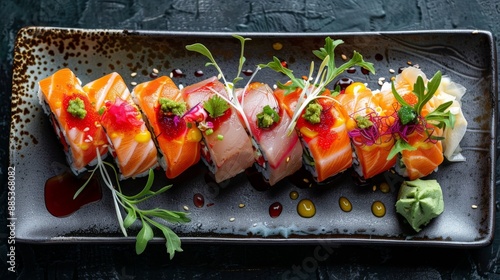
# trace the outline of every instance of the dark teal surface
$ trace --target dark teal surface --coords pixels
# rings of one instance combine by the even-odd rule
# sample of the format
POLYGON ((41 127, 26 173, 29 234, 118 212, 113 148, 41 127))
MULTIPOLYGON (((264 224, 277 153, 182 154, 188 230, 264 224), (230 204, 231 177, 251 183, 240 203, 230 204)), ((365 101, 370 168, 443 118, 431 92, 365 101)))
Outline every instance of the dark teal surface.
MULTIPOLYGON (((140 29, 183 31, 221 31, 232 32, 255 31, 284 32, 333 32, 435 29, 488 29, 497 37, 500 31, 497 21, 500 15, 500 5, 497 1, 437 0, 400 1, 396 0, 383 1, 369 0, 355 1, 260 1, 256 3, 245 0, 223 1, 197 0, 178 1, 126 0, 104 1, 90 0, 42 1, 24 0, 2 0, 0 4, 0 95, 0 154, 1 166, 0 179, 3 187, 0 193, 0 205, 6 205, 6 190, 8 158, 8 131, 10 120, 11 71, 13 45, 17 30, 27 25, 94 28, 140 29)), ((16 273, 8 272, 6 241, 9 233, 5 206, 0 211, 0 280, 9 277, 24 279, 216 279, 382 279, 391 278, 414 279, 475 279, 500 277, 500 232, 497 225, 493 245, 480 249, 458 249, 372 246, 368 247, 346 246, 335 248, 317 246, 223 245, 183 245, 184 252, 176 255, 175 260, 169 261, 163 245, 149 246, 144 255, 136 256, 133 245, 28 245, 16 244, 16 273)))

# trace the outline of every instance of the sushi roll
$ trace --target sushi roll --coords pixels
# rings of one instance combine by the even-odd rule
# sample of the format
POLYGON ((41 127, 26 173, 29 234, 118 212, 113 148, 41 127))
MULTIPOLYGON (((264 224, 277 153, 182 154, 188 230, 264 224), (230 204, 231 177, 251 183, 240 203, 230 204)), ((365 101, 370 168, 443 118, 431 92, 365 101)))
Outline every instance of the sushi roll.
POLYGON ((355 171, 366 180, 392 168, 396 163, 396 157, 388 158, 389 154, 394 144, 394 140, 390 128, 395 120, 393 116, 393 105, 396 101, 391 92, 389 97, 382 96, 383 93, 379 92, 374 93, 362 83, 356 82, 348 86, 343 93, 339 94, 335 98, 341 105, 345 113, 347 120, 347 127, 353 150, 353 166, 355 171))
MULTIPOLYGON (((317 182, 320 183, 331 177, 340 173, 352 166, 352 153, 350 141, 346 126, 346 120, 341 111, 339 104, 329 99, 317 99, 309 103, 301 113, 296 111, 300 109, 297 105, 301 95, 302 89, 299 88, 287 95, 283 89, 278 88, 274 92, 274 94, 289 116, 299 115, 296 122, 295 128, 298 133, 303 149, 303 162, 304 166, 312 175, 317 182)), ((326 88, 323 93, 326 96, 330 96, 330 91, 326 88)))
POLYGON ((82 89, 80 81, 70 69, 65 68, 59 70, 49 77, 39 81, 39 100, 44 110, 48 115, 57 135, 63 146, 66 157, 72 172, 77 175, 87 170, 87 166, 96 165, 98 153, 103 158, 108 152, 106 136, 103 129, 99 123, 99 115, 94 109, 85 91, 82 89))
POLYGON ((249 122, 249 127, 253 142, 255 151, 255 166, 257 170, 263 174, 265 180, 272 186, 282 179, 292 174, 301 168, 302 164, 302 147, 296 133, 288 135, 286 131, 291 122, 291 118, 284 111, 274 96, 273 91, 268 85, 259 82, 255 82, 250 84, 240 98, 243 105, 244 112, 249 122))
POLYGON ((154 139, 159 149, 159 162, 165 171, 168 178, 175 178, 200 160, 200 149, 201 133, 194 121, 188 121, 183 117, 187 110, 187 105, 182 98, 180 90, 170 78, 165 76, 162 76, 157 79, 139 84, 133 90, 132 94, 137 104, 143 112, 148 123, 151 131, 154 135, 154 139))
POLYGON ((254 162, 254 154, 251 141, 235 109, 218 95, 228 96, 224 86, 215 76, 185 87, 181 90, 183 98, 191 109, 188 114, 190 119, 196 119, 200 121, 198 127, 202 130, 201 155, 201 159, 208 167, 213 174, 216 182, 219 183, 235 176, 251 166, 254 162))
POLYGON ((442 76, 439 70, 429 81, 419 69, 411 67, 404 70, 391 85, 391 90, 398 103, 397 109, 394 115, 397 119, 391 129, 396 141, 390 156, 396 155, 398 159, 395 170, 400 174, 413 180, 430 175, 444 160, 443 143, 452 139, 447 139, 450 135, 454 135, 460 139, 453 139, 453 143, 459 143, 465 131, 463 115, 457 102, 454 98, 443 99, 444 93, 440 93, 442 76))
POLYGON ((110 149, 120 171, 120 179, 134 178, 147 175, 149 170, 158 166, 156 147, 138 108, 134 103, 131 97, 130 92, 122 78, 118 73, 112 73, 85 85, 83 89, 88 93, 91 103, 100 115, 100 121, 105 131, 110 143, 110 149))

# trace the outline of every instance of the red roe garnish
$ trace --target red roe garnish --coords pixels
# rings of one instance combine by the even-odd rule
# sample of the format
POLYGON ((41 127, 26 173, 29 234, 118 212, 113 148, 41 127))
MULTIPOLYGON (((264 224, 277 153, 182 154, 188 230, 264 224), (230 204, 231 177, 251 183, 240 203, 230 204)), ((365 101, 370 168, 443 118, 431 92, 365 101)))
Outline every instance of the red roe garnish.
POLYGON ((140 119, 140 114, 136 107, 121 99, 117 98, 115 102, 116 103, 106 102, 106 109, 102 117, 102 121, 113 125, 114 129, 118 131, 129 131, 138 128, 145 123, 140 119))
POLYGON ((169 140, 177 138, 185 134, 187 130, 187 126, 186 121, 182 118, 174 114, 168 113, 163 113, 159 106, 158 106, 156 110, 157 119, 161 132, 160 136, 164 137, 169 140))
MULTIPOLYGON (((337 134, 333 131, 331 129, 335 122, 335 119, 330 110, 330 108, 326 109, 322 103, 323 109, 320 115, 320 122, 316 124, 311 123, 302 117, 298 118, 297 127, 306 127, 311 130, 317 132, 318 144, 320 148, 325 149, 329 149, 332 144, 337 138, 337 134)), ((306 139, 307 142, 311 140, 306 139)))
POLYGON ((413 106, 414 105, 418 102, 418 99, 416 95, 412 93, 409 93, 402 96, 402 97, 408 104, 413 106))
POLYGON ((66 123, 70 129, 74 127, 80 130, 86 130, 89 134, 93 134, 96 128, 94 123, 98 122, 99 118, 98 114, 94 111, 87 97, 81 94, 74 94, 70 95, 66 95, 62 102, 63 109, 66 115, 66 123), (87 112, 83 119, 76 117, 67 111, 70 101, 77 98, 81 99, 84 103, 85 109, 87 112))

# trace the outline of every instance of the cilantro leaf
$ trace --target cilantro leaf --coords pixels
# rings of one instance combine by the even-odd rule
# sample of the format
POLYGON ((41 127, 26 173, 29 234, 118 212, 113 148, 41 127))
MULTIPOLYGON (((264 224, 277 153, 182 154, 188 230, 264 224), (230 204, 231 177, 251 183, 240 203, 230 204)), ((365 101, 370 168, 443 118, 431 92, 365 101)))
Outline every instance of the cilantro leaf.
POLYGON ((217 95, 213 95, 212 97, 203 103, 203 108, 209 113, 210 117, 215 118, 223 115, 228 108, 229 110, 229 104, 223 99, 219 96, 217 95))

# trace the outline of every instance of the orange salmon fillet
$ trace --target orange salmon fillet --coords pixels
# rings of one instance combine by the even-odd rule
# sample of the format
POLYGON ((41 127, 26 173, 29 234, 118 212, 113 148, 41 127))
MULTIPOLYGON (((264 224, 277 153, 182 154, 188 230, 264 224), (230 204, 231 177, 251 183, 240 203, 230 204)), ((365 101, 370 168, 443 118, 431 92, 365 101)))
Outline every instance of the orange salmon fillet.
POLYGON ((86 165, 92 165, 96 164, 97 155, 96 148, 103 157, 107 152, 107 140, 104 131, 98 121, 99 117, 90 104, 89 98, 82 88, 78 79, 70 69, 64 68, 56 72, 52 75, 40 81, 39 83, 41 102, 48 104, 53 115, 52 119, 54 127, 63 145, 72 170, 76 175, 86 170, 86 165), (86 112, 85 118, 78 118, 69 113, 67 109, 69 102, 74 99, 78 98, 83 101, 86 112))
MULTIPOLYGON (((165 127, 160 125, 157 114, 160 114, 159 110, 159 98, 166 98, 177 102, 183 101, 180 91, 173 81, 169 77, 163 76, 154 80, 137 85, 132 91, 137 103, 145 115, 160 150, 163 155, 166 162, 165 170, 167 178, 175 178, 191 166, 197 163, 200 159, 200 142, 189 136, 190 130, 198 130, 196 123, 191 123, 191 128, 186 128, 176 138, 167 137, 169 132, 165 127)), ((200 133, 199 131, 195 131, 191 133, 200 133)), ((179 121, 185 122, 183 119, 179 121)))
POLYGON ((125 83, 120 75, 115 72, 84 85, 84 89, 89 95, 90 100, 98 111, 103 111, 101 117, 101 123, 105 130, 113 150, 113 154, 121 172, 121 179, 136 177, 147 175, 148 169, 157 167, 157 151, 150 133, 147 128, 137 107, 133 102, 128 89, 125 83))

